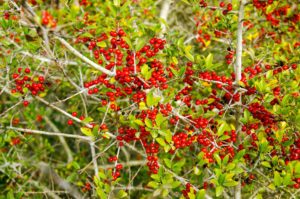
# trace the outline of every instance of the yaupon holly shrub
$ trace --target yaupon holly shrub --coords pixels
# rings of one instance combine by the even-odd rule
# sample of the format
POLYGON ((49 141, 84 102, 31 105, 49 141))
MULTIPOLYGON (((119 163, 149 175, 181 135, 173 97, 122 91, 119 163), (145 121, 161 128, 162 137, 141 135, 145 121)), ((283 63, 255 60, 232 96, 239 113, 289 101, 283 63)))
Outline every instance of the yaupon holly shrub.
POLYGON ((223 1, 167 0, 69 0, 54 1, 42 0, 0 0, 1 15, 0 48, 0 198, 198 198, 300 198, 300 112, 299 87, 300 26, 299 0, 227 0, 223 1))

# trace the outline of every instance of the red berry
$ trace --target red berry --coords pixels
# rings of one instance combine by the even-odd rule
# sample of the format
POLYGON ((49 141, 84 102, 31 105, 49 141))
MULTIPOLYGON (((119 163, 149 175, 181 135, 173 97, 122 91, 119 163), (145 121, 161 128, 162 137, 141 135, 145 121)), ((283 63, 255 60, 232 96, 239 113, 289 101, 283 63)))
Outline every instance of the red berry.
POLYGON ((26 107, 30 104, 29 103, 26 99, 23 103, 24 107, 26 107))
POLYGON ((21 140, 19 137, 16 137, 11 139, 11 143, 12 145, 16 145, 20 144, 21 140))
POLYGON ((121 164, 117 164, 116 167, 117 170, 121 170, 123 167, 123 165, 121 164))
POLYGON ((31 69, 30 71, 30 68, 25 68, 24 72, 26 73, 30 73, 31 69))
POLYGON ((73 120, 69 119, 67 122, 68 125, 73 125, 73 120))

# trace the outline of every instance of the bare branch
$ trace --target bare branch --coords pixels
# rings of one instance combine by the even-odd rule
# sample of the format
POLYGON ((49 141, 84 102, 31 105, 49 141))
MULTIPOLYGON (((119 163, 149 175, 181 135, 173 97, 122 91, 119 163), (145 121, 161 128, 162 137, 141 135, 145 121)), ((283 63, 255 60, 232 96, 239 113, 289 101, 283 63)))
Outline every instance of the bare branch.
POLYGON ((56 136, 60 136, 72 138, 79 139, 86 141, 91 141, 91 139, 90 137, 77 135, 72 134, 68 134, 57 132, 40 131, 40 130, 27 129, 14 127, 6 127, 0 126, 0 129, 6 129, 13 130, 26 133, 38 134, 43 135, 56 136))
POLYGON ((115 76, 115 73, 114 73, 99 65, 89 59, 83 55, 69 44, 67 41, 60 37, 56 36, 54 38, 58 40, 68 49, 75 55, 88 64, 98 70, 110 76, 115 76))

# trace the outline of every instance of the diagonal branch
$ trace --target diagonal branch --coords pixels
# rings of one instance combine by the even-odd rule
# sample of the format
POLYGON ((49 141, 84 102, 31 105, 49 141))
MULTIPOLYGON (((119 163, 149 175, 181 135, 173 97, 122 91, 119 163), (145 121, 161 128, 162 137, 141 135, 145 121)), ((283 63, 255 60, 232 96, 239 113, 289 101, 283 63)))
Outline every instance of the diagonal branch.
POLYGON ((56 36, 54 38, 58 40, 69 50, 75 55, 88 64, 98 70, 110 76, 115 76, 115 73, 114 73, 99 65, 89 59, 82 54, 70 45, 67 41, 60 37, 56 36))
POLYGON ((26 133, 38 134, 42 135, 57 136, 61 136, 71 138, 80 139, 86 141, 91 141, 90 137, 77 135, 71 134, 62 133, 58 132, 51 132, 38 130, 28 129, 13 127, 6 127, 0 126, 0 129, 6 129, 13 130, 26 133))

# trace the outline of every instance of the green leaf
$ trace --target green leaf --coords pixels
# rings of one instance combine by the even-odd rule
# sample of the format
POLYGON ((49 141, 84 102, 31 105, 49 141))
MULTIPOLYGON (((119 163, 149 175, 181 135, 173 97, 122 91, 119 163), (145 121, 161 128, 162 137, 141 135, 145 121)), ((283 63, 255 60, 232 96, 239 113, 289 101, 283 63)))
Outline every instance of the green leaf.
POLYGON ((191 5, 189 1, 187 0, 180 0, 183 2, 187 4, 187 5, 191 5))
POLYGON ((251 114, 247 109, 244 109, 244 117, 247 123, 249 121, 251 114))
POLYGON ((149 92, 147 95, 146 99, 146 103, 148 107, 155 106, 157 106, 158 102, 159 104, 160 98, 161 97, 155 97, 153 96, 153 92, 149 92))
POLYGON ((85 123, 89 123, 93 121, 93 118, 89 117, 87 117, 82 121, 85 123))
POLYGON ((107 197, 107 196, 103 189, 99 188, 98 190, 97 188, 97 194, 100 198, 101 199, 106 199, 107 197))
POLYGON ((224 189, 222 186, 217 186, 216 189, 216 195, 217 197, 221 196, 224 189))
POLYGON ((73 167, 77 170, 81 169, 80 168, 80 166, 78 162, 73 161, 72 164, 73 167))
POLYGON ((83 37, 87 37, 90 38, 95 37, 89 32, 85 32, 79 36, 83 37))
POLYGON ((293 184, 292 177, 290 173, 289 173, 285 175, 283 179, 283 184, 286 186, 293 184))
POLYGON ((159 137, 160 138, 156 138, 156 140, 161 146, 165 146, 166 144, 167 143, 163 140, 165 139, 163 139, 159 137))
POLYGON ((230 181, 226 181, 222 184, 227 187, 237 186, 238 184, 238 182, 233 180, 228 180, 230 181))
POLYGON ((148 186, 152 188, 158 188, 159 187, 159 183, 154 181, 150 181, 147 186, 148 186))
POLYGON ((227 165, 229 158, 229 154, 227 154, 223 159, 223 163, 221 164, 226 165, 227 165))
POLYGON ((175 181, 171 183, 171 185, 173 189, 179 187, 181 184, 181 182, 177 181, 175 181))
POLYGON ((214 157, 217 162, 219 166, 220 168, 222 164, 222 161, 220 157, 217 153, 214 153, 214 157))
POLYGON ((97 42, 97 46, 104 48, 107 46, 105 41, 100 41, 102 42, 97 42))
POLYGON ((168 143, 172 142, 172 133, 170 129, 167 129, 165 132, 165 138, 168 143))
POLYGON ((101 179, 106 179, 107 178, 105 174, 103 172, 99 172, 98 174, 101 179))
POLYGON ((113 1, 115 6, 118 7, 120 6, 120 0, 115 0, 113 1))
POLYGON ((145 102, 140 102, 139 105, 139 110, 147 110, 147 106, 146 106, 145 102))
POLYGON ((269 78, 273 77, 273 70, 268 70, 270 71, 267 71, 266 75, 266 79, 271 79, 269 78))
POLYGON ((85 127, 81 127, 80 129, 83 134, 87 136, 93 136, 92 130, 89 128, 85 127))
POLYGON ((120 198, 124 198, 128 196, 128 193, 123 190, 121 190, 117 193, 116 197, 119 199, 120 198))
POLYGON ((266 161, 262 161, 261 164, 262 165, 265 167, 270 168, 271 168, 271 164, 270 163, 266 161))
POLYGON ((6 196, 7 199, 15 199, 14 195, 12 191, 9 191, 6 196))
POLYGON ((178 71, 171 67, 170 68, 172 72, 176 77, 179 76, 178 73, 178 71))
POLYGON ((280 141, 281 143, 284 134, 284 130, 278 130, 275 132, 275 136, 279 143, 280 141))
POLYGON ((166 158, 164 159, 165 165, 169 168, 171 168, 172 164, 171 160, 170 160, 166 158))
POLYGON ((155 120, 157 126, 160 127, 162 123, 167 119, 164 117, 163 116, 161 113, 158 113, 155 120))
POLYGON ((169 191, 169 189, 164 189, 162 192, 162 197, 164 198, 168 195, 169 191))
POLYGON ((178 73, 178 76, 181 77, 183 76, 186 70, 186 67, 184 66, 182 67, 181 67, 178 73))
POLYGON ((152 70, 149 70, 149 68, 147 64, 144 64, 141 68, 141 75, 146 79, 144 80, 149 80, 150 79, 152 74, 152 70))
POLYGON ((185 56, 187 58, 192 62, 194 62, 194 58, 192 54, 190 52, 191 47, 189 46, 188 46, 184 48, 185 56))
POLYGON ((193 191, 190 191, 188 194, 189 199, 195 199, 195 195, 193 191))
POLYGON ((241 150, 235 155, 234 159, 239 160, 240 159, 245 155, 246 151, 247 150, 243 149, 241 150))
POLYGON ((219 127, 217 133, 218 137, 219 136, 223 135, 224 132, 230 130, 230 127, 224 120, 219 127))
POLYGON ((178 59, 176 57, 172 57, 172 60, 175 64, 176 66, 178 63, 178 59))
POLYGON ((153 124, 151 120, 148 118, 146 118, 145 121, 146 126, 150 128, 153 128, 153 124))
POLYGON ((133 121, 135 122, 134 123, 138 124, 140 126, 144 126, 144 124, 142 120, 137 119, 133 121))
POLYGON ((236 164, 232 162, 230 163, 226 166, 226 169, 229 171, 235 168, 236 164))
POLYGON ((228 135, 223 135, 218 139, 222 140, 226 140, 230 138, 230 136, 228 135))
POLYGON ((198 191, 196 195, 196 199, 205 199, 205 189, 202 189, 198 191))
POLYGON ((152 173, 151 178, 157 181, 160 181, 160 178, 158 174, 153 174, 152 173))
POLYGON ((193 167, 194 173, 196 175, 200 175, 202 173, 200 169, 196 166, 193 167))
POLYGON ((274 185, 276 186, 280 186, 282 182, 282 178, 279 173, 280 172, 275 171, 274 174, 274 185))
POLYGON ((138 40, 138 42, 135 47, 136 52, 137 51, 141 50, 141 49, 146 43, 147 42, 145 38, 138 38, 137 42, 138 40))
POLYGON ((207 69, 210 69, 213 65, 212 66, 213 58, 213 54, 209 53, 209 54, 205 59, 205 65, 207 69))
POLYGON ((124 41, 129 45, 130 49, 132 49, 132 43, 130 39, 126 37, 123 37, 124 41))

